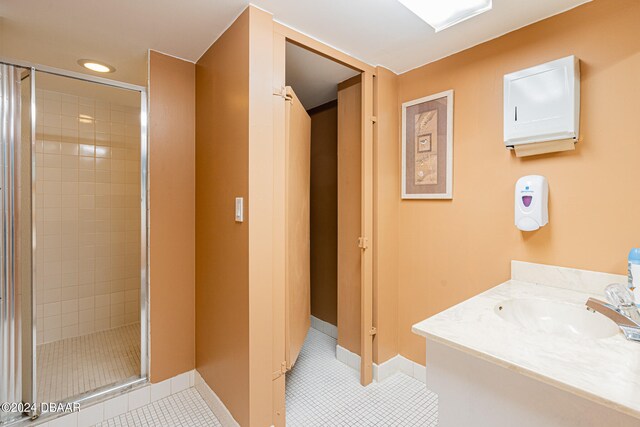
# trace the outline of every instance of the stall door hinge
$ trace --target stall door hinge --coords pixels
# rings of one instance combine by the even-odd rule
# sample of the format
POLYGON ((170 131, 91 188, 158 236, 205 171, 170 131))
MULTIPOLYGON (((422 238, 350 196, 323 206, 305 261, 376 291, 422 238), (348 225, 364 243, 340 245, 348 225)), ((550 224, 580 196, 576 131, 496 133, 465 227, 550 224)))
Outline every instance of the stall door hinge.
POLYGON ((362 249, 367 249, 368 247, 368 239, 364 237, 359 237, 358 240, 358 247, 362 249))
POLYGON ((285 374, 288 371, 286 365, 286 361, 282 361, 281 363, 280 370, 278 371, 273 372, 272 379, 273 380, 274 380, 285 374))
POLYGON ((369 331, 369 335, 371 336, 375 336, 377 333, 377 328, 375 327, 371 327, 369 331))
POLYGON ((274 88, 273 91, 273 95, 281 97, 287 101, 291 101, 292 99, 292 95, 290 91, 285 87, 281 87, 279 88, 274 88))

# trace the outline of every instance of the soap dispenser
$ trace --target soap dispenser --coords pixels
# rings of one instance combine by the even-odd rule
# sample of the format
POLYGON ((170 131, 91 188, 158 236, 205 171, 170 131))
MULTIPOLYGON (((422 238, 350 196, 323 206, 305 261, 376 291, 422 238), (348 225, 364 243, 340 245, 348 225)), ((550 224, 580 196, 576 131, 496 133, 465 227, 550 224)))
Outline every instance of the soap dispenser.
POLYGON ((523 231, 534 231, 548 223, 548 184, 547 180, 544 176, 536 175, 529 175, 521 178, 517 181, 515 189, 515 224, 517 228, 523 231))

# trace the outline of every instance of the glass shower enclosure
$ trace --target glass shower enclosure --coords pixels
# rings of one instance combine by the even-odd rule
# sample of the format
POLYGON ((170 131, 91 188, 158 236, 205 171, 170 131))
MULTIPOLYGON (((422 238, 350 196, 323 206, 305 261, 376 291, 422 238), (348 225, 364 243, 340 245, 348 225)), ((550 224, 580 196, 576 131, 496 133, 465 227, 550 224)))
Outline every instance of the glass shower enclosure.
MULTIPOLYGON (((34 88, 32 70, 0 63, 0 202, 1 206, 0 283, 0 403, 32 402, 34 396, 33 365, 33 348, 32 259, 32 209, 30 196, 32 189, 31 137, 32 133, 31 120, 34 88)), ((21 416, 16 408, 3 408, 0 412, 0 422, 6 422, 21 416)))
POLYGON ((46 412, 52 403, 85 403, 120 393, 148 380, 147 193, 146 88, 90 76, 0 58, 0 312, 0 425, 61 414, 46 412))

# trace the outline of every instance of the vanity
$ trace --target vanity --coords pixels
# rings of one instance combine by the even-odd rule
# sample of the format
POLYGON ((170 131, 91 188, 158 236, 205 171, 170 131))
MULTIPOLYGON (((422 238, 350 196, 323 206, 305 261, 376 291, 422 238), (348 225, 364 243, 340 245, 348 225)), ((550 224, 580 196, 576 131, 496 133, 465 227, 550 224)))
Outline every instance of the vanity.
POLYGON ((626 283, 626 276, 601 273, 513 261, 511 279, 487 291, 414 325, 413 332, 426 338, 427 387, 439 395, 439 426, 511 427, 640 426, 640 343, 626 340, 616 324, 601 314, 586 309, 585 303, 590 296, 604 301, 604 288, 611 283, 626 283))

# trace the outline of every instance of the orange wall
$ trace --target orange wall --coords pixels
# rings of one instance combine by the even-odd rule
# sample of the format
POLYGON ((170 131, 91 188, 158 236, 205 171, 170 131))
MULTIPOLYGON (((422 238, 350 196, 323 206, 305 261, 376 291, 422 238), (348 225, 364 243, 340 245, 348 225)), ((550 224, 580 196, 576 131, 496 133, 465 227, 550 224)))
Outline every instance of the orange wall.
POLYGON ((361 250, 357 244, 361 231, 361 88, 360 75, 338 85, 338 279, 338 345, 360 355, 361 341, 360 327, 361 323, 361 250))
POLYGON ((249 146, 249 12, 245 11, 196 63, 196 341, 196 366, 202 377, 223 402, 238 422, 246 427, 249 423, 249 222, 238 223, 234 221, 234 197, 244 197, 246 204, 249 191, 249 146))
POLYGON ((192 369, 195 365, 195 131, 195 64, 150 51, 149 62, 149 195, 150 218, 149 251, 151 361, 150 380, 155 383, 192 369))
POLYGON ((311 225, 311 315, 337 326, 337 180, 337 103, 333 102, 309 111, 311 119, 311 225))
POLYGON ((638 245, 640 232, 640 193, 637 188, 640 177, 640 119, 640 2, 633 0, 598 0, 399 76, 398 115, 403 102, 449 89, 455 90, 453 201, 401 201, 399 215, 399 351, 407 357, 424 364, 424 340, 410 333, 410 325, 510 278, 509 262, 513 259, 624 274, 628 248, 638 245), (581 139, 575 151, 522 159, 517 158, 503 146, 503 74, 572 54, 581 59, 581 139), (513 224, 513 189, 517 178, 529 174, 542 174, 548 178, 550 187, 550 223, 536 233, 519 232, 513 224))

